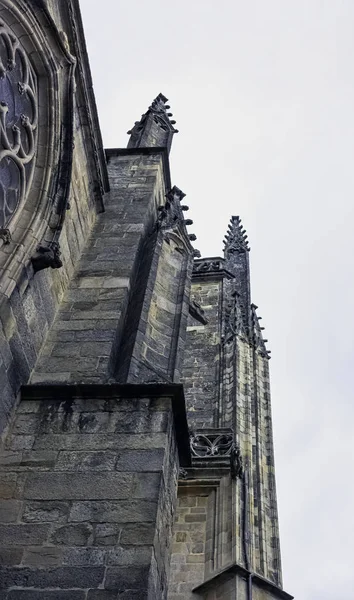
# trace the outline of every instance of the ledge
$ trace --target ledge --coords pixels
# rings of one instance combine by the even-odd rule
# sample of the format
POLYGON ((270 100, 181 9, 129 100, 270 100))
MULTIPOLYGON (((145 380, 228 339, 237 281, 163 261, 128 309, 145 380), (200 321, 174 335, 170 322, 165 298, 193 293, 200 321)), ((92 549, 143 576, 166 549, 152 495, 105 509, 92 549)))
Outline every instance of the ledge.
POLYGON ((234 279, 235 275, 233 274, 225 268, 225 258, 219 257, 203 257, 196 259, 195 258, 192 276, 192 281, 198 279, 209 279, 220 280, 225 278, 230 279, 234 279), (198 271, 198 266, 209 263, 211 266, 209 269, 198 271), (217 268, 212 267, 213 263, 219 265, 217 268))
POLYGON ((64 400, 73 400, 77 398, 87 399, 116 398, 122 397, 127 398, 159 398, 164 397, 171 398, 179 457, 181 467, 191 467, 191 456, 183 386, 180 384, 155 384, 52 384, 38 384, 21 386, 21 400, 47 400, 61 402, 64 400))
POLYGON ((293 600, 293 597, 273 583, 257 574, 252 573, 237 563, 233 563, 228 567, 220 571, 192 590, 193 593, 200 594, 206 592, 211 587, 219 584, 224 581, 231 579, 236 575, 240 575, 243 579, 248 579, 251 575, 252 581, 258 588, 268 591, 273 594, 274 598, 281 600, 293 600))

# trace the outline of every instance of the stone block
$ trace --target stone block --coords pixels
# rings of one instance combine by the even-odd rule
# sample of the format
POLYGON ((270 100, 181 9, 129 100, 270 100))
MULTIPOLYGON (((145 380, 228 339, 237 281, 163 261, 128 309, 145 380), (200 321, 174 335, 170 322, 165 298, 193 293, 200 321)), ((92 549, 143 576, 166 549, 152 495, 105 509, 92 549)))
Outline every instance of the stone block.
POLYGON ((113 566, 117 565, 127 565, 135 567, 142 565, 150 565, 152 557, 152 546, 136 546, 132 545, 130 546, 119 546, 112 549, 108 552, 107 557, 107 565, 113 566))
POLYGON ((125 591, 119 594, 119 600, 148 600, 148 592, 144 590, 136 591, 130 590, 125 591))
MULTIPOLYGON (((4 548, 0 547, 0 567, 11 566, 15 566, 21 564, 23 553, 23 548, 4 548)), ((0 573, 0 583, 1 581, 1 571, 0 573)), ((1 585, 0 588, 1 590, 1 585)))
MULTIPOLYGON (((94 531, 94 540, 93 544, 99 546, 113 546, 117 545, 120 539, 122 530, 122 525, 114 523, 100 523, 95 526, 94 531)), ((155 530, 154 525, 151 529, 155 530)), ((141 528, 144 525, 140 524, 141 528)))
POLYGON ((56 548, 45 546, 43 547, 37 547, 29 548, 25 549, 23 558, 22 562, 22 566, 42 568, 53 567, 57 567, 61 566, 63 557, 63 550, 60 548, 56 548))
POLYGON ((89 521, 93 523, 137 523, 152 522, 155 520, 157 511, 157 501, 140 499, 142 500, 131 499, 128 501, 113 501, 109 502, 105 501, 92 501, 74 502, 71 509, 69 519, 70 522, 82 522, 89 521))
POLYGON ((93 529, 91 524, 87 523, 79 523, 77 524, 73 524, 54 527, 50 536, 50 542, 55 545, 74 546, 87 546, 92 538, 93 529))
POLYGON ((160 491, 161 475, 160 473, 143 473, 134 474, 133 486, 132 491, 132 497, 136 498, 157 499, 159 495, 160 491))
POLYGON ((88 547, 84 548, 67 548, 63 550, 63 556, 62 565, 65 566, 67 565, 72 566, 99 566, 104 564, 106 556, 106 550, 99 548, 95 548, 88 547))
POLYGON ((115 591, 99 590, 88 590, 87 600, 119 600, 119 596, 118 595, 115 591))
POLYGON ((41 524, 0 524, 0 538, 2 546, 15 546, 38 545, 42 544, 47 538, 49 531, 49 525, 41 524))
POLYGON ((11 434, 7 436, 5 443, 5 448, 13 451, 30 450, 31 449, 36 439, 34 435, 11 435, 11 434))
MULTIPOLYGON (((11 523, 16 522, 20 513, 22 509, 22 502, 15 500, 9 499, 7 500, 0 500, 0 523, 11 523)), ((1 539, 0 542, 1 544, 1 539)))
MULTIPOLYGON (((71 452, 61 451, 58 460, 55 466, 55 471, 113 471, 117 461, 117 453, 109 451, 77 452, 71 452)), ((121 470, 129 470, 126 468, 121 470)))
MULTIPOLYGON (((133 476, 128 473, 107 473, 103 475, 95 472, 89 473, 30 473, 27 478, 24 495, 26 499, 41 500, 72 499, 70 500, 91 499, 122 499, 130 497, 132 490, 133 476)), ((134 487, 142 494, 141 485, 136 482, 134 487)), ((135 497, 142 497, 138 495, 135 497)))
POLYGON ((120 538, 120 543, 123 545, 144 545, 153 544, 156 528, 155 523, 145 523, 142 522, 138 523, 124 523, 122 526, 122 530, 120 538))
POLYGON ((111 567, 107 568, 105 583, 105 589, 120 592, 140 590, 146 590, 147 586, 149 570, 148 566, 135 567, 131 566, 122 566, 120 567, 111 567))
POLYGON ((84 435, 80 434, 65 435, 53 434, 39 436, 35 439, 30 436, 34 445, 34 449, 55 449, 72 450, 77 451, 119 449, 125 448, 134 450, 141 449, 145 450, 153 448, 165 448, 167 438, 165 433, 157 433, 155 434, 141 434, 137 435, 127 434, 99 434, 101 435, 88 434, 84 435))
POLYGON ((69 590, 65 591, 61 590, 51 590, 53 591, 47 590, 17 590, 14 589, 9 592, 7 596, 7 600, 85 600, 86 596, 86 591, 74 590, 69 590))
POLYGON ((54 522, 59 523, 67 520, 69 512, 69 503, 62 501, 35 501, 25 503, 25 507, 23 512, 22 519, 25 522, 54 522))
POLYGON ((1 573, 3 589, 16 587, 37 588, 60 588, 64 589, 73 588, 80 588, 84 589, 101 586, 103 582, 105 571, 104 567, 91 567, 65 567, 44 569, 22 568, 11 568, 7 567, 3 568, 1 573))
POLYGON ((152 450, 123 450, 118 453, 115 469, 118 471, 145 471, 154 472, 162 470, 165 451, 163 448, 159 448, 152 450))

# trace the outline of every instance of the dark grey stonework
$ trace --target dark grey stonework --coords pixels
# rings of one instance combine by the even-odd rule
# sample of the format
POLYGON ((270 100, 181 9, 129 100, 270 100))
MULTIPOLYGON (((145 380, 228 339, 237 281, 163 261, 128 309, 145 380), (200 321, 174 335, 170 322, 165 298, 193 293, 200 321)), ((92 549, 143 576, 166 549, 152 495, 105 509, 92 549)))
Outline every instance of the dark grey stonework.
MULTIPOLYGON (((282 587, 271 416, 268 351, 250 291, 249 246, 239 217, 231 217, 223 257, 202 258, 192 245, 196 235, 188 234, 184 193, 171 183, 169 153, 176 128, 165 96, 159 94, 131 130, 127 148, 103 151, 78 0, 2 0, 0 26, 0 68, 20 106, 33 106, 26 118, 20 115, 11 136, 24 136, 30 127, 34 145, 28 189, 15 189, 21 200, 0 230, 0 600, 257 600, 292 600, 282 587), (29 68, 21 82, 15 66, 19 55, 29 68), (16 43, 19 54, 10 55, 16 43)), ((17 166, 26 150, 6 147, 9 134, 4 97, 0 97, 2 111, 0 150, 17 154, 17 166)))
POLYGON ((85 596, 90 591, 91 597, 106 590, 116 594, 131 593, 133 597, 166 598, 169 564, 169 542, 171 538, 179 465, 190 465, 187 428, 181 387, 153 386, 30 386, 23 391, 17 414, 9 431, 1 459, 6 484, 1 487, 0 516, 0 589, 8 591, 9 597, 20 598, 24 587, 32 588, 33 597, 40 597, 42 589, 53 594, 51 588, 71 589, 80 599, 79 588, 85 596), (107 435, 114 442, 107 451, 107 435), (51 450, 36 449, 49 445, 51 450), (13 450, 26 446, 26 451, 13 450))

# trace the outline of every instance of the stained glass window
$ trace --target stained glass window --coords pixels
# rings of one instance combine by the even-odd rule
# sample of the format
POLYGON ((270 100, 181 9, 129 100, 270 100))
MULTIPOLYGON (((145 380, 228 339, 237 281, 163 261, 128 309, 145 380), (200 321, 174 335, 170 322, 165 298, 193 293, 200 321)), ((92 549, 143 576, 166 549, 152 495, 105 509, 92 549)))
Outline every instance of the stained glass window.
POLYGON ((37 122, 37 98, 35 74, 25 53, 18 40, 0 19, 0 228, 6 227, 17 209, 22 203, 25 198, 31 179, 33 169, 36 146, 37 122))

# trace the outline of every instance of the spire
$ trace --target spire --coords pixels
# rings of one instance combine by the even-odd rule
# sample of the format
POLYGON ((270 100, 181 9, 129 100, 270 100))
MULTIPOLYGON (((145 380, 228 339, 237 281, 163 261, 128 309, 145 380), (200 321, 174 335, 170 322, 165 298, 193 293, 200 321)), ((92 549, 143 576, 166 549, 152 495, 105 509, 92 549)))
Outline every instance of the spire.
POLYGON ((128 143, 128 148, 148 147, 166 147, 169 153, 174 133, 178 133, 178 130, 174 128, 176 121, 171 120, 172 113, 168 112, 170 106, 166 104, 168 100, 161 92, 153 101, 148 110, 142 117, 140 121, 135 122, 134 127, 127 133, 131 136, 128 143))
POLYGON ((248 252, 250 249, 247 241, 248 237, 243 227, 241 220, 239 216, 232 216, 224 242, 225 246, 224 251, 226 259, 230 254, 248 252))
POLYGON ((242 311, 245 317, 245 325, 247 330, 250 331, 251 322, 251 300, 250 287, 249 248, 246 231, 244 229, 239 216, 232 216, 228 227, 228 231, 225 237, 224 244, 224 256, 226 264, 226 269, 232 273, 235 277, 235 290, 239 296, 242 306, 242 311))

